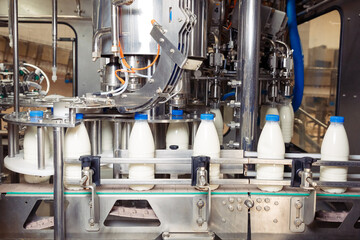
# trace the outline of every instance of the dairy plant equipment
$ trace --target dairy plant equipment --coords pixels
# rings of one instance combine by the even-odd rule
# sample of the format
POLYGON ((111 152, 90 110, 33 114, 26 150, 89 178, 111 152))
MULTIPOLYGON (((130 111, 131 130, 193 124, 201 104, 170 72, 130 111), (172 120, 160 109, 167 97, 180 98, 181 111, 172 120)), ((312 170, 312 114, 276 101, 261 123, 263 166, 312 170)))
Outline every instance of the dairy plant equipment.
MULTIPOLYGON (((353 39, 358 39, 360 1, 351 0, 119 0, 9 0, 0 0, 0 23, 9 28, 13 62, 0 64, 1 110, 14 107, 12 113, 4 114, 3 119, 7 124, 8 151, 0 162, 0 239, 245 239, 360 239, 360 152, 357 145, 360 115, 357 110, 359 86, 357 68, 360 45, 353 39), (279 153, 275 159, 267 153, 257 154, 257 145, 267 111, 287 107, 287 118, 294 120, 299 140, 311 143, 310 137, 298 133, 309 128, 299 113, 325 129, 329 126, 301 108, 304 89, 304 63, 298 25, 335 9, 341 13, 341 43, 337 58, 339 67, 334 115, 341 115, 346 131, 337 147, 346 154, 340 160, 327 156, 325 161, 320 152, 308 153, 289 140, 294 131, 287 128, 285 144, 277 125, 276 147, 279 153), (26 62, 19 56, 19 24, 38 22, 52 25, 51 67, 51 82, 42 68, 26 62), (67 24, 76 34, 75 66, 73 70, 77 75, 74 97, 46 96, 49 90, 42 89, 39 81, 47 81, 48 86, 59 81, 58 24, 67 24), (173 133, 179 125, 189 138, 187 146, 167 145, 166 137, 169 124, 173 133), (256 176, 256 166, 272 166, 268 169, 284 170, 282 179, 256 176), (320 180, 320 169, 349 170, 337 183, 329 178, 320 180), (201 147, 201 155, 192 150, 201 119, 211 126, 202 130, 197 145, 201 147), (212 123, 214 117, 224 122, 224 128, 217 122, 216 130, 212 123), (347 190, 339 194, 325 191, 334 188, 347 190), (30 148, 33 155, 30 160, 23 154, 30 148), (209 168, 220 166, 215 177, 209 168), (135 167, 137 172, 130 177, 128 172, 135 167), (143 175, 150 165, 151 174, 143 175), (134 122, 136 131, 130 139, 134 122), (205 147, 207 141, 216 143, 205 147), (140 130, 139 119, 144 128, 140 130)), ((269 148, 267 141, 273 133, 265 132, 261 141, 261 149, 269 148)), ((279 116, 270 116, 271 124, 277 124, 279 116)), ((286 127, 295 125, 287 122, 286 127)))

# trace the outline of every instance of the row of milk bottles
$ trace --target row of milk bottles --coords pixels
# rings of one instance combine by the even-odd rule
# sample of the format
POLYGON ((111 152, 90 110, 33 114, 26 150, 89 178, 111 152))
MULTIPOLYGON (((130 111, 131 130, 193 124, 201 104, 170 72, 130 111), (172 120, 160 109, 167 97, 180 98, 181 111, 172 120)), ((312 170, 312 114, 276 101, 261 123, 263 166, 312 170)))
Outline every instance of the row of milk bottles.
POLYGON ((294 113, 290 99, 284 99, 283 103, 279 104, 276 107, 275 103, 274 103, 270 105, 262 105, 260 111, 260 129, 263 129, 265 124, 266 119, 266 115, 272 114, 273 115, 279 115, 280 121, 280 126, 283 137, 284 142, 286 143, 290 143, 293 136, 294 120, 294 113))
MULTIPOLYGON (((347 135, 343 125, 344 121, 344 118, 339 116, 332 116, 330 119, 330 125, 324 137, 321 148, 321 160, 330 161, 348 161, 349 155, 349 145, 347 135)), ((259 138, 257 149, 259 159, 284 159, 285 155, 285 149, 283 135, 279 123, 279 115, 268 114, 266 117, 266 122, 259 138)), ((284 170, 284 165, 264 164, 257 164, 256 169, 257 173, 255 178, 262 180, 283 180, 284 170)), ((320 166, 320 181, 339 182, 343 182, 347 181, 347 167, 320 166)), ((258 188, 264 191, 274 192, 282 190, 282 186, 259 185, 258 188)), ((332 193, 342 193, 346 191, 346 188, 327 187, 323 187, 322 190, 332 193)))

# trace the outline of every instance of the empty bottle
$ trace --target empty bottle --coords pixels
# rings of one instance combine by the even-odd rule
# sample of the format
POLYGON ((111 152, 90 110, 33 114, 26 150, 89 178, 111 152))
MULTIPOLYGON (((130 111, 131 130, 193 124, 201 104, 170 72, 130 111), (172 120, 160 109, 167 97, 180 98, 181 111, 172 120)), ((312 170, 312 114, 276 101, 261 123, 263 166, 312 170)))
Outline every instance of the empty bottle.
MULTIPOLYGON (((155 154, 155 146, 153 136, 151 130, 147 121, 149 115, 145 114, 135 114, 135 123, 133 127, 130 135, 128 148, 129 152, 129 158, 139 158, 143 159, 150 158, 154 158, 155 154)), ((154 164, 129 164, 129 179, 146 180, 154 179, 155 173, 154 164)), ((131 185, 130 188, 134 190, 141 191, 153 189, 154 185, 131 185)))
POLYGON ((223 143, 223 129, 224 125, 223 124, 223 120, 222 115, 220 109, 216 108, 217 109, 212 109, 209 111, 215 114, 214 118, 214 122, 217 132, 220 144, 221 146, 223 143))
POLYGON ((283 105, 280 106, 279 117, 280 115, 280 125, 283 137, 285 143, 290 143, 293 135, 294 117, 293 119, 292 107, 290 107, 291 102, 289 101, 285 101, 283 105))
MULTIPOLYGON (((24 160, 30 162, 37 167, 38 162, 37 139, 37 126, 27 126, 24 137, 24 144, 23 142, 24 150, 24 160)), ((50 176, 42 176, 28 175, 24 175, 24 180, 29 183, 38 183, 45 182, 49 180, 50 176)), ((50 142, 45 128, 44 131, 44 137, 45 145, 44 143, 45 151, 45 164, 51 161, 50 146, 50 142)), ((30 111, 30 115, 31 121, 36 121, 43 118, 43 111, 30 111)))
MULTIPOLYGON (((347 135, 343 124, 344 122, 344 117, 338 116, 331 116, 330 119, 330 125, 326 132, 322 143, 321 150, 321 160, 330 161, 348 161, 349 155, 349 145, 347 135)), ((347 167, 321 166, 320 169, 320 181, 341 182, 347 181, 347 167)), ((343 193, 347 190, 344 188, 322 187, 322 190, 332 193, 343 193)))
MULTIPOLYGON (((166 137, 166 148, 169 149, 188 149, 189 143, 189 131, 188 124, 185 122, 171 122, 168 127, 166 137)), ((172 110, 172 119, 175 120, 179 120, 183 119, 183 110, 172 110)))
MULTIPOLYGON (((65 135, 64 145, 64 159, 79 159, 81 155, 91 155, 91 146, 89 136, 85 126, 82 121, 80 124, 73 128, 68 128, 65 135)), ((65 188, 72 190, 79 190, 83 188, 78 184, 81 178, 81 166, 80 162, 77 164, 72 164, 64 163, 64 184, 65 188)), ((76 119, 79 120, 83 119, 83 114, 77 112, 76 119)))
MULTIPOLYGON (((217 132, 214 123, 214 114, 201 114, 201 122, 197 131, 194 141, 193 152, 193 156, 207 156, 212 159, 216 158, 220 158, 220 144, 217 132)), ((210 181, 215 180, 220 178, 220 164, 210 164, 210 181)), ((211 185, 211 188, 214 189, 218 188, 219 185, 211 185)))
MULTIPOLYGON (((266 123, 263 129, 259 138, 257 149, 258 154, 258 158, 263 159, 284 159, 285 151, 285 147, 284 143, 283 138, 279 124, 279 115, 266 115, 266 123)), ((284 165, 264 164, 257 164, 256 169, 257 174, 255 179, 266 180, 283 180, 284 169, 284 165)), ((258 188, 264 191, 274 192, 282 190, 282 186, 269 186, 259 185, 258 188)))

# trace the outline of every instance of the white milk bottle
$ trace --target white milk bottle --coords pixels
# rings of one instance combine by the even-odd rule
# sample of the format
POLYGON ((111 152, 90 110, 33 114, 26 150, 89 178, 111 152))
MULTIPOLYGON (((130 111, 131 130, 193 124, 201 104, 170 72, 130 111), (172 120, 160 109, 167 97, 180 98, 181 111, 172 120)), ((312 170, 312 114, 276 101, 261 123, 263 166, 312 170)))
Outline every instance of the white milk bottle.
MULTIPOLYGON (((285 151, 285 147, 281 131, 279 124, 279 115, 266 115, 266 123, 261 133, 258 144, 257 149, 258 154, 258 158, 263 159, 284 159, 285 151)), ((283 180, 284 169, 284 165, 264 164, 257 164, 256 169, 257 174, 255 179, 268 180, 283 180)), ((267 186, 259 185, 258 188, 264 191, 274 192, 279 191, 284 187, 280 186, 267 186)))
POLYGON ((102 151, 105 152, 112 152, 113 150, 113 130, 112 125, 110 121, 103 120, 102 123, 102 151))
MULTIPOLYGON (((214 123, 214 114, 201 114, 201 122, 197 131, 194 141, 193 152, 193 156, 201 156, 199 155, 207 156, 211 158, 220 158, 220 144, 217 132, 214 123)), ((220 164, 210 164, 210 181, 215 180, 220 178, 220 164)), ((220 185, 211 185, 211 189, 216 189, 220 185)))
MULTIPOLYGON (((155 154, 155 146, 153 136, 151 130, 147 121, 149 115, 145 114, 135 114, 135 123, 133 127, 130 135, 128 148, 129 152, 129 158, 139 158, 143 159, 150 158, 154 158, 155 154)), ((155 171, 154 164, 129 164, 129 179, 146 180, 154 179, 155 171)), ((141 191, 153 189, 154 185, 131 185, 130 188, 134 190, 141 191)))
POLYGON ((216 108, 217 109, 212 109, 209 111, 215 114, 214 121, 214 122, 217 132, 220 144, 221 146, 223 143, 223 120, 222 115, 220 109, 216 108))
MULTIPOLYGON (((188 126, 186 122, 171 122, 168 127, 166 135, 166 148, 171 150, 170 146, 178 146, 177 150, 178 149, 188 149, 189 143, 189 131, 188 126)), ((179 120, 183 119, 183 110, 172 110, 172 119, 175 120, 179 120)))
MULTIPOLYGON (((330 116, 330 125, 326 132, 322 143, 321 150, 321 160, 330 161, 348 161, 349 155, 349 145, 347 135, 343 124, 344 122, 344 117, 336 116, 330 116)), ((320 181, 326 181, 343 182, 347 181, 347 167, 321 166, 320 169, 320 181)), ((332 193, 344 193, 346 190, 346 188, 341 188, 323 187, 322 190, 332 193)))
MULTIPOLYGON (((30 162, 34 165, 37 166, 38 162, 37 141, 37 127, 35 126, 28 126, 25 132, 23 145, 24 147, 24 160, 30 162)), ((50 176, 42 176, 28 175, 24 175, 24 180, 29 183, 38 183, 45 182, 49 180, 50 176)), ((50 149, 50 142, 45 128, 44 130, 45 152, 45 164, 50 161, 51 161, 50 156, 51 156, 50 149)), ((30 111, 30 118, 33 119, 39 119, 43 118, 43 111, 30 111)))
MULTIPOLYGON (((65 135, 64 145, 64 159, 79 159, 81 155, 91 155, 91 146, 89 136, 85 126, 82 121, 80 124, 73 128, 68 128, 65 135)), ((80 160, 78 164, 68 164, 64 162, 64 184, 65 188, 72 190, 79 190, 83 188, 78 184, 70 184, 73 183, 78 183, 81 178, 81 165, 80 160)), ((77 112, 76 119, 79 120, 83 119, 83 114, 77 112)))
POLYGON ((285 101, 283 105, 280 106, 279 117, 280 115, 280 125, 283 137, 285 143, 290 143, 293 135, 293 130, 294 122, 293 113, 291 113, 292 109, 290 106, 290 105, 289 101, 285 101))

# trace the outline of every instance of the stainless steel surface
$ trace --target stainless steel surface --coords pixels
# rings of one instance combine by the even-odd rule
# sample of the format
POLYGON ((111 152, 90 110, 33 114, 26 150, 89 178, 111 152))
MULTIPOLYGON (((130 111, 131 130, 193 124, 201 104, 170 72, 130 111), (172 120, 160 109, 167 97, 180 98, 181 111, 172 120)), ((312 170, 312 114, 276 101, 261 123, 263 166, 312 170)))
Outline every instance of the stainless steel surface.
POLYGON ((19 103, 19 58, 18 31, 18 0, 13 0, 13 4, 10 4, 10 7, 13 7, 12 12, 12 24, 13 30, 12 28, 13 40, 13 62, 14 72, 13 76, 14 96, 14 110, 16 115, 18 114, 20 110, 19 103))
POLYGON ((99 121, 94 121, 90 122, 90 134, 91 150, 91 155, 95 156, 99 154, 101 152, 97 151, 99 150, 99 141, 98 143, 99 134, 101 134, 101 132, 98 132, 98 127, 99 121))
POLYGON ((16 157, 15 156, 16 152, 15 151, 14 141, 15 141, 14 129, 14 125, 10 123, 8 123, 8 153, 10 158, 16 157))
POLYGON ((119 56, 119 27, 120 29, 119 20, 120 14, 118 5, 112 4, 111 9, 111 36, 112 42, 111 51, 114 57, 115 56, 119 56))
POLYGON ((66 227, 65 214, 64 196, 63 173, 63 153, 64 129, 60 127, 54 127, 53 130, 54 146, 53 144, 54 174, 54 232, 54 239, 65 239, 66 227))
MULTIPOLYGON (((58 22, 57 15, 58 13, 57 0, 52 0, 52 55, 52 65, 53 69, 56 68, 57 68, 57 45, 58 25, 57 27, 58 22)), ((56 75, 56 72, 55 73, 56 75)))
POLYGON ((45 131, 43 127, 37 127, 37 159, 38 169, 44 169, 45 167, 45 131))
POLYGON ((247 151, 256 149, 257 137, 257 128, 256 126, 258 110, 258 90, 259 62, 260 34, 260 1, 243 0, 239 10, 240 14, 238 21, 241 30, 238 33, 238 42, 242 42, 238 48, 238 80, 242 82, 242 86, 236 88, 236 93, 235 97, 236 101, 241 103, 241 108, 236 108, 235 113, 236 121, 240 122, 240 129, 236 131, 236 139, 240 144, 240 148, 247 151))

